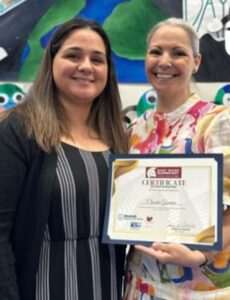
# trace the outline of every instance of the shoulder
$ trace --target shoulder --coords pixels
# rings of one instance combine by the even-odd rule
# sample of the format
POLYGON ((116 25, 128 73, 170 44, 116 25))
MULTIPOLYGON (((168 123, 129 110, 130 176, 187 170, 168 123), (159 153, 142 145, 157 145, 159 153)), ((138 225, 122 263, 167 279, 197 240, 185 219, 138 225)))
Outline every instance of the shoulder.
POLYGON ((200 117, 200 122, 198 122, 198 127, 203 128, 203 130, 208 128, 210 126, 218 126, 218 124, 219 124, 224 121, 224 122, 229 121, 229 117, 230 117, 229 113, 230 111, 228 107, 223 105, 217 105, 213 103, 209 102, 211 103, 206 102, 207 104, 207 109, 204 111, 203 112, 201 119, 200 117))
POLYGON ((210 118, 209 124, 208 122, 207 127, 207 132, 206 134, 208 135, 212 133, 213 135, 217 135, 224 140, 228 140, 229 146, 230 144, 230 134, 229 136, 230 128, 230 107, 224 106, 216 106, 210 113, 209 115, 208 113, 206 118, 210 118))
POLYGON ((221 123, 226 123, 227 126, 230 126, 230 107, 225 106, 221 105, 212 105, 214 106, 210 106, 210 108, 205 114, 201 120, 200 125, 205 126, 207 129, 208 127, 209 126, 220 126, 221 123))
POLYGON ((25 124, 24 120, 23 115, 20 114, 15 112, 12 112, 0 121, 0 134, 4 134, 8 132, 14 132, 20 134, 20 133, 22 134, 26 132, 25 129, 25 124))
POLYGON ((216 147, 216 151, 221 145, 224 146, 230 145, 230 134, 229 136, 230 128, 230 109, 226 106, 218 105, 214 105, 210 110, 205 113, 198 123, 196 133, 193 140, 194 145, 202 145, 207 147, 206 152, 212 148, 216 147))
POLYGON ((25 120, 22 114, 13 112, 7 116, 0 121, 0 152, 6 151, 10 151, 16 155, 24 158, 29 159, 37 149, 38 148, 34 140, 29 137, 27 133, 25 124, 25 120))

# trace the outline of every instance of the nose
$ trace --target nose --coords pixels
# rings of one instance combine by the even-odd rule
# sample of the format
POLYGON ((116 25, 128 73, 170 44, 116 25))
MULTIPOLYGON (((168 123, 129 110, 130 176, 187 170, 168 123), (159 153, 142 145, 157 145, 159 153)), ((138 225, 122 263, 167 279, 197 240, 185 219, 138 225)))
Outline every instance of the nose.
POLYGON ((169 53, 164 52, 160 57, 159 59, 159 63, 158 65, 163 68, 167 68, 172 66, 172 61, 169 53))
POLYGON ((91 61, 89 57, 85 57, 81 59, 78 63, 78 70, 81 71, 91 71, 92 67, 91 61))

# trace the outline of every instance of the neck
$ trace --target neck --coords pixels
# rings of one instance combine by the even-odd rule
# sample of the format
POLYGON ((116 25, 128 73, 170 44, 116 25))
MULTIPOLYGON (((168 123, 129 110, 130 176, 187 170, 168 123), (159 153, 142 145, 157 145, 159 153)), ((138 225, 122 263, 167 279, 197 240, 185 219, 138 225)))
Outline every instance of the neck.
POLYGON ((82 105, 74 106, 65 104, 64 107, 64 108, 69 126, 71 128, 87 127, 87 121, 89 117, 91 106, 87 105, 82 105))
POLYGON ((167 113, 171 112, 182 105, 183 104, 187 101, 191 94, 189 91, 184 92, 186 93, 180 94, 176 94, 164 95, 158 94, 158 100, 157 107, 157 111, 167 113))
POLYGON ((88 127, 85 126, 70 130, 70 137, 66 137, 64 136, 60 139, 64 142, 71 145, 84 150, 96 152, 100 151, 104 151, 109 149, 109 145, 104 142, 98 135, 95 131, 88 127))
POLYGON ((76 109, 68 110, 66 109, 67 118, 69 131, 67 136, 62 136, 61 139, 64 142, 71 145, 84 150, 96 152, 100 151, 104 151, 109 149, 109 145, 105 143, 94 129, 90 127, 88 123, 88 119, 90 111, 90 107, 85 107, 83 106, 76 109))

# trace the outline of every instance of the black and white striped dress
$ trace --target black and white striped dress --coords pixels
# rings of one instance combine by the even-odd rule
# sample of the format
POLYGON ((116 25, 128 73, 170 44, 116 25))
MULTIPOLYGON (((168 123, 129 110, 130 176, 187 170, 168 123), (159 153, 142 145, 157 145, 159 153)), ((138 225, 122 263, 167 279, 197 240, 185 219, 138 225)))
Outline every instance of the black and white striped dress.
POLYGON ((107 183, 107 176, 109 151, 99 152, 91 152, 79 149, 73 146, 63 143, 58 158, 55 183, 52 190, 51 208, 48 223, 45 231, 43 245, 41 250, 39 268, 37 273, 36 290, 36 300, 116 300, 120 299, 122 277, 123 273, 125 250, 123 246, 106 245, 101 243, 101 239, 107 183))

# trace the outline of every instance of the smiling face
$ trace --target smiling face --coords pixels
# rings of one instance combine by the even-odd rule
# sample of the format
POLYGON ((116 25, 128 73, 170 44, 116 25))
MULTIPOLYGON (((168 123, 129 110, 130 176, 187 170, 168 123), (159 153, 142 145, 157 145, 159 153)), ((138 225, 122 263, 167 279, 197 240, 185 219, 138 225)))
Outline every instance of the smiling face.
POLYGON ((169 26, 165 25, 157 29, 152 36, 149 41, 146 58, 146 73, 149 80, 156 90, 159 98, 169 99, 169 101, 177 101, 178 98, 186 100, 189 93, 189 85, 192 73, 198 69, 200 62, 200 55, 194 55, 189 37, 186 31, 178 26, 169 26))
POLYGON ((65 107, 66 102, 76 105, 91 105, 95 98, 101 94, 106 85, 108 73, 108 65, 106 55, 106 50, 104 42, 98 33, 88 28, 80 29, 72 31, 58 51, 53 61, 53 77, 58 93, 59 99, 65 107))

